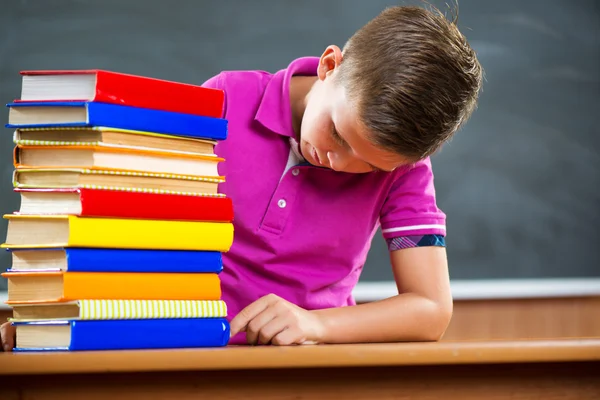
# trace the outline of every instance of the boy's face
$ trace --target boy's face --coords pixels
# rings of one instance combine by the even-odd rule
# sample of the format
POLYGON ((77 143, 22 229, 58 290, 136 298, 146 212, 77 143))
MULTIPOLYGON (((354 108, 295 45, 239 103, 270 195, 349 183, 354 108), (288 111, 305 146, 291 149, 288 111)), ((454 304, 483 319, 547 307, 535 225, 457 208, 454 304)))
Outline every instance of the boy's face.
POLYGON ((377 147, 368 140, 369 134, 368 130, 360 123, 357 110, 348 98, 344 86, 334 82, 341 62, 341 51, 335 46, 329 46, 321 58, 319 69, 319 78, 310 90, 301 124, 300 146, 302 154, 308 162, 316 166, 326 167, 338 171, 352 173, 364 173, 376 170, 391 171, 401 165, 408 164, 407 160, 396 154, 377 147))

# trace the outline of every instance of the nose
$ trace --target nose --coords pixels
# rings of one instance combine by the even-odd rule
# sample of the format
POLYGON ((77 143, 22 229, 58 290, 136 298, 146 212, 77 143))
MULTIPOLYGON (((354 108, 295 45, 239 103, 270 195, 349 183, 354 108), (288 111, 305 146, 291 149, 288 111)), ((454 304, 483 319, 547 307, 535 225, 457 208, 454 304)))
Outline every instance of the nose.
POLYGON ((339 152, 327 151, 327 156, 331 169, 337 171, 341 171, 348 166, 351 161, 351 157, 346 154, 340 154, 339 152))

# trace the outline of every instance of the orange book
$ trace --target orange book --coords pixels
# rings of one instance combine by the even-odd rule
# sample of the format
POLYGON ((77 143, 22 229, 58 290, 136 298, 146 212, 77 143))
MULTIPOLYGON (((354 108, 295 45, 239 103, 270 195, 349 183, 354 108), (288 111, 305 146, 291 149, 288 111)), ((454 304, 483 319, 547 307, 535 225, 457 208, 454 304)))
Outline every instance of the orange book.
POLYGON ((8 272, 1 275, 8 279, 8 299, 7 304, 14 304, 74 301, 84 299, 92 300, 105 299, 142 300, 219 300, 221 295, 220 278, 216 273, 106 273, 84 272, 8 272))

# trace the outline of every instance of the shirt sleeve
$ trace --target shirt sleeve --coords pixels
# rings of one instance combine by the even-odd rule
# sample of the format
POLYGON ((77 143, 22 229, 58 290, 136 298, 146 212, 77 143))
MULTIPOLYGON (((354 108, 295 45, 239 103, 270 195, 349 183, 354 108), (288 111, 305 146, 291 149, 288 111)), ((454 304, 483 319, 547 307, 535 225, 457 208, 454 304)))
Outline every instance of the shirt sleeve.
POLYGON ((223 118, 226 114, 227 104, 227 94, 225 90, 225 82, 224 75, 226 75, 222 72, 205 81, 201 86, 204 87, 214 89, 219 89, 224 91, 224 105, 222 113, 223 118))
POLYGON ((445 245, 446 227, 446 215, 437 207, 433 179, 433 174, 430 159, 427 158, 412 165, 407 171, 398 173, 398 178, 393 182, 382 207, 380 218, 382 233, 390 249, 396 249, 412 247, 419 245, 445 245))
POLYGON ((222 84, 222 77, 223 73, 219 73, 205 81, 201 86, 203 87, 217 89, 223 89, 222 84))

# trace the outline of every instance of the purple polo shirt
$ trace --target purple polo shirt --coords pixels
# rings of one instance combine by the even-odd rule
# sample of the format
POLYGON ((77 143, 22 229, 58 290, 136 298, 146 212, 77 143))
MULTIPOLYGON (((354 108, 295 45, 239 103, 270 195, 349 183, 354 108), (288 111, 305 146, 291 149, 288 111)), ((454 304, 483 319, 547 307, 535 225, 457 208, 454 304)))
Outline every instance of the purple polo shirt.
MULTIPOLYGON (((290 154, 290 138, 294 138, 289 95, 290 78, 294 75, 316 75, 318 58, 308 57, 295 60, 285 69, 273 74, 262 71, 226 71, 208 80, 203 86, 224 89, 226 94, 224 118, 228 119, 229 129, 228 138, 216 146, 215 152, 226 160, 219 165, 219 172, 227 181, 219 185, 219 191, 232 199, 234 207, 234 242, 229 252, 223 254, 224 269, 221 275, 223 298, 227 303, 230 320, 246 306, 266 294, 273 293, 308 310, 353 305, 352 291, 358 280, 374 235, 380 225, 385 239, 402 236, 434 234, 445 235, 445 215, 436 205, 432 171, 429 159, 391 172, 373 172, 361 174, 343 173, 302 163, 286 168, 290 154)), ((231 339, 232 344, 245 342, 245 333, 231 339)))

